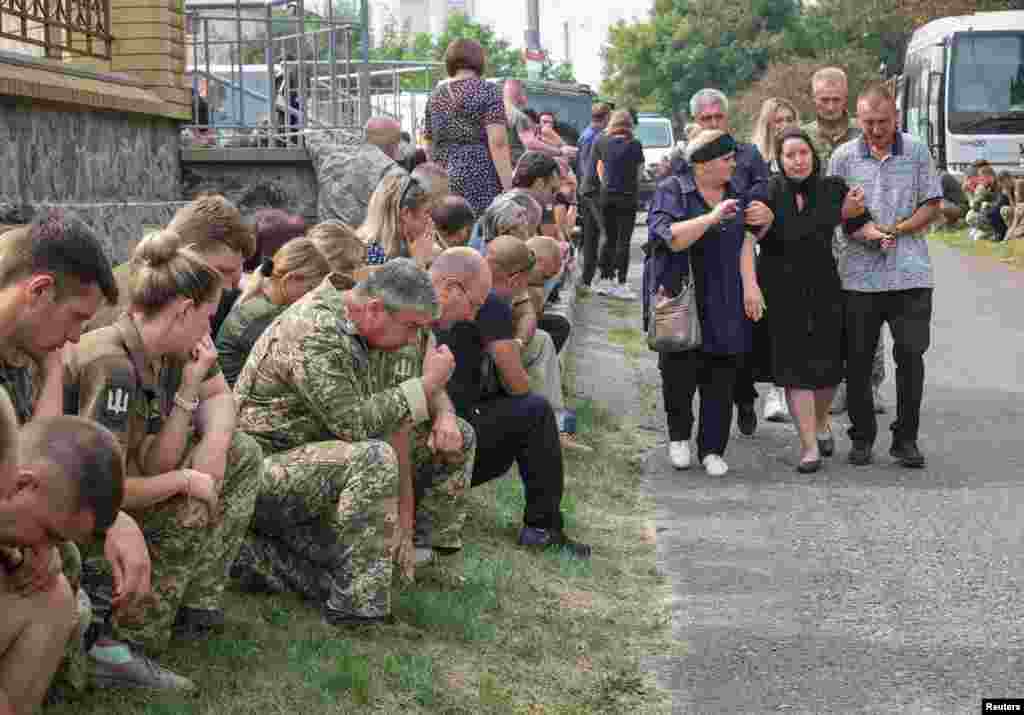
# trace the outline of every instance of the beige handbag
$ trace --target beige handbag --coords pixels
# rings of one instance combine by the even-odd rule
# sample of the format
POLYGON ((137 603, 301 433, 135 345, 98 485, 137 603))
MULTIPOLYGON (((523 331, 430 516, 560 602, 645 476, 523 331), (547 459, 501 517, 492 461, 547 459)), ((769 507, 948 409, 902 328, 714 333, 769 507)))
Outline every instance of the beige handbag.
POLYGON ((678 295, 671 297, 665 294, 664 288, 660 288, 651 298, 648 326, 648 345, 651 350, 659 352, 684 352, 700 348, 702 344, 701 328, 696 304, 695 287, 691 269, 689 280, 684 283, 678 295))

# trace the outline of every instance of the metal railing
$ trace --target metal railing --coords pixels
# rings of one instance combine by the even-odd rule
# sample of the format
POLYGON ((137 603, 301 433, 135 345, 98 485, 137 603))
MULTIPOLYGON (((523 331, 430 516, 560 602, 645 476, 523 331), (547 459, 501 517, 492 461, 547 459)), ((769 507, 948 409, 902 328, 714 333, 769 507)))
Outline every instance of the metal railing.
POLYGON ((388 114, 417 128, 421 112, 411 100, 412 112, 403 112, 401 80, 411 73, 423 73, 423 90, 430 91, 437 62, 373 62, 369 68, 353 60, 355 29, 350 23, 306 14, 300 2, 294 16, 280 14, 280 2, 213 2, 197 0, 187 6, 187 76, 192 88, 193 118, 183 129, 184 144, 194 146, 286 148, 300 146, 306 133, 358 129, 361 120, 360 81, 369 83, 370 114, 388 114))
POLYGON ((64 52, 110 60, 112 40, 110 0, 0 0, 0 37, 16 41, 6 49, 21 49, 19 45, 38 46, 47 57, 61 58, 64 52))

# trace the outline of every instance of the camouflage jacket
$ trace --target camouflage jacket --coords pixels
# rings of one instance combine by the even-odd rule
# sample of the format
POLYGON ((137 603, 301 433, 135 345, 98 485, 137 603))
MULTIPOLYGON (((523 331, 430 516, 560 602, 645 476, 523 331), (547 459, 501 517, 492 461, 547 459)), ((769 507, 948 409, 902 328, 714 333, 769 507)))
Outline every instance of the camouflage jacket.
POLYGON ((333 283, 339 277, 332 275, 278 317, 256 341, 235 386, 240 428, 258 440, 267 456, 309 443, 338 440, 358 442, 370 439, 384 439, 410 421, 421 423, 429 418, 428 401, 420 378, 427 339, 417 341, 417 350, 381 351, 370 348, 349 317, 343 297, 344 291, 333 283))
POLYGON ((818 157, 823 173, 826 169, 833 152, 841 145, 857 138, 862 134, 861 130, 851 122, 847 131, 839 136, 829 136, 821 132, 819 128, 819 123, 816 119, 814 122, 802 125, 801 129, 807 133, 811 139, 818 157))
POLYGON ((406 174, 405 170, 375 145, 363 143, 357 146, 332 143, 320 137, 310 136, 307 140, 307 149, 315 168, 318 185, 318 218, 321 222, 332 219, 339 220, 353 227, 358 227, 365 220, 370 197, 381 180, 392 174, 406 174))
POLYGON ((231 311, 225 319, 216 337, 216 344, 220 366, 229 385, 234 386, 249 355, 255 342, 276 317, 282 313, 287 306, 276 305, 262 295, 257 295, 243 303, 236 302, 231 311))

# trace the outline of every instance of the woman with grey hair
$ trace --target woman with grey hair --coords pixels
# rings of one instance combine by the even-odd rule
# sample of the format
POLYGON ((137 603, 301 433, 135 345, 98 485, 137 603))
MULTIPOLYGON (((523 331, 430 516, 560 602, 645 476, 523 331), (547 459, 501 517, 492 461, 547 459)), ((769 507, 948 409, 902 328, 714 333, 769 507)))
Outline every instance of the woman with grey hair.
POLYGON ((524 205, 522 196, 515 195, 511 192, 507 192, 495 198, 483 213, 477 223, 474 238, 469 245, 482 253, 486 254, 486 245, 495 238, 502 235, 513 235, 525 240, 531 237, 529 230, 529 223, 530 213, 524 205))

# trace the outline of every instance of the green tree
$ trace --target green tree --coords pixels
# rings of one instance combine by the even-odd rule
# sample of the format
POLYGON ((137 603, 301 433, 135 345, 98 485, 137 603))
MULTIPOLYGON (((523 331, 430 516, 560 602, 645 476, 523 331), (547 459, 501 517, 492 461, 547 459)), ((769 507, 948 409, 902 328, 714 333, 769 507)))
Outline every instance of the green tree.
POLYGON ((443 61, 444 54, 449 44, 456 39, 473 39, 480 43, 487 56, 487 75, 494 77, 525 77, 525 62, 521 50, 513 47, 506 41, 499 38, 490 25, 478 22, 461 13, 454 13, 449 16, 445 30, 436 39, 434 46, 434 56, 437 61, 443 61))

